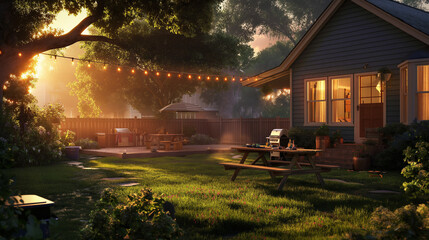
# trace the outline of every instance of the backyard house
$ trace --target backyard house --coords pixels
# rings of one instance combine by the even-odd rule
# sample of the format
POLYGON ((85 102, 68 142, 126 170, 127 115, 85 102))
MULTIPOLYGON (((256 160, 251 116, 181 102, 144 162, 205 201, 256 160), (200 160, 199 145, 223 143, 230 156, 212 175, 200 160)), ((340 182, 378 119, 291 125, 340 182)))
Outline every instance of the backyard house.
POLYGON ((291 126, 314 127, 326 124, 333 130, 339 129, 346 141, 359 143, 366 139, 368 131, 383 126, 388 123, 400 122, 408 124, 414 121, 429 120, 429 13, 389 0, 333 0, 330 4, 286 58, 280 66, 257 75, 242 82, 244 86, 261 87, 265 85, 271 88, 289 88, 291 92, 291 126))

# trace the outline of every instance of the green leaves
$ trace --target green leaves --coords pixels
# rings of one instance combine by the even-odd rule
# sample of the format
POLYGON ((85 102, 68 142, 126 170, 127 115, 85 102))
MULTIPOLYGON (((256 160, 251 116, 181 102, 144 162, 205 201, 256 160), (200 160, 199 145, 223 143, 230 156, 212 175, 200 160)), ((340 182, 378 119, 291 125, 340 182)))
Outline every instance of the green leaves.
POLYGON ((403 183, 403 190, 413 198, 428 198, 429 194, 429 143, 421 141, 416 143, 415 147, 408 147, 404 152, 405 157, 404 161, 408 164, 402 169, 401 174, 406 178, 411 180, 403 183))

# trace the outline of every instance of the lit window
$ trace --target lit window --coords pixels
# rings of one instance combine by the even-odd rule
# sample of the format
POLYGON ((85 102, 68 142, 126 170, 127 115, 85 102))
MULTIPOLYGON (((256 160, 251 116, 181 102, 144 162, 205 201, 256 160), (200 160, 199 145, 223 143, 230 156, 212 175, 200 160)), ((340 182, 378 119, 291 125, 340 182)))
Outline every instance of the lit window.
POLYGON ((352 118, 351 117, 351 78, 347 77, 343 78, 332 78, 331 81, 332 97, 331 95, 332 122, 338 123, 341 122, 351 122, 352 118))
POLYGON ((429 120, 429 65, 422 65, 417 67, 417 100, 418 104, 417 117, 418 120, 429 120))
POLYGON ((326 122, 326 93, 325 80, 317 80, 313 81, 307 81, 307 123, 321 123, 326 122))

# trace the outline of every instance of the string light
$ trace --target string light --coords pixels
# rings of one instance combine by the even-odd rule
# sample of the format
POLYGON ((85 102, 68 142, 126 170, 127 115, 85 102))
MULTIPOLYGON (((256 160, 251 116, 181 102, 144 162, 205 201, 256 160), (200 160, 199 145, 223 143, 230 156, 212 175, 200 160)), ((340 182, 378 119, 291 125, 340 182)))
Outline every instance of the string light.
POLYGON ((20 51, 18 54, 19 57, 22 57, 22 53, 20 51))
POLYGON ((0 49, 0 54, 1 56, 2 52, 0 49))
MULTIPOLYGON (((156 73, 154 74, 158 77, 164 74, 167 77, 172 77, 176 73, 178 78, 182 78, 182 73, 188 80, 195 79, 201 80, 205 79, 209 82, 213 77, 217 81, 224 79, 226 83, 228 80, 234 82, 236 79, 236 77, 230 76, 211 76, 207 74, 203 74, 206 76, 202 76, 196 73, 178 72, 173 73, 165 71, 157 71, 143 70, 144 75, 149 75, 149 72, 156 73)), ((54 58, 56 63, 57 58, 61 58, 70 59, 73 66, 76 60, 77 61, 87 62, 87 68, 91 68, 93 63, 98 64, 103 64, 102 70, 107 70, 107 65, 117 65, 116 72, 121 72, 123 67, 132 74, 134 74, 139 70, 132 66, 125 66, 113 64, 108 63, 94 60, 75 58, 76 57, 71 57, 45 53, 40 53, 54 58)), ((17 56, 21 57, 23 56, 23 52, 19 52, 17 56)), ((251 80, 258 81, 258 78, 249 78, 251 80)), ((243 81, 243 77, 237 78, 241 81, 239 82, 243 81)), ((0 55, 4 53, 0 49, 0 55)), ((52 65, 49 70, 53 69, 52 65)), ((246 80, 249 80, 247 77, 246 80)))

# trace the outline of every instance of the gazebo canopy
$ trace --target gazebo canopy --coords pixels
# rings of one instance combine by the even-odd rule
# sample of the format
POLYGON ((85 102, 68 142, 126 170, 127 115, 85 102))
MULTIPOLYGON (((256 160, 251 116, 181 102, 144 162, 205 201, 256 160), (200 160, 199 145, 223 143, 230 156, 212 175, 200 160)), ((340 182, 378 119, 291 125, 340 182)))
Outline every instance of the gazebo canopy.
POLYGON ((165 111, 178 112, 201 112, 205 111, 203 108, 197 105, 193 104, 180 102, 181 103, 173 103, 166 106, 159 110, 161 112, 165 111))

